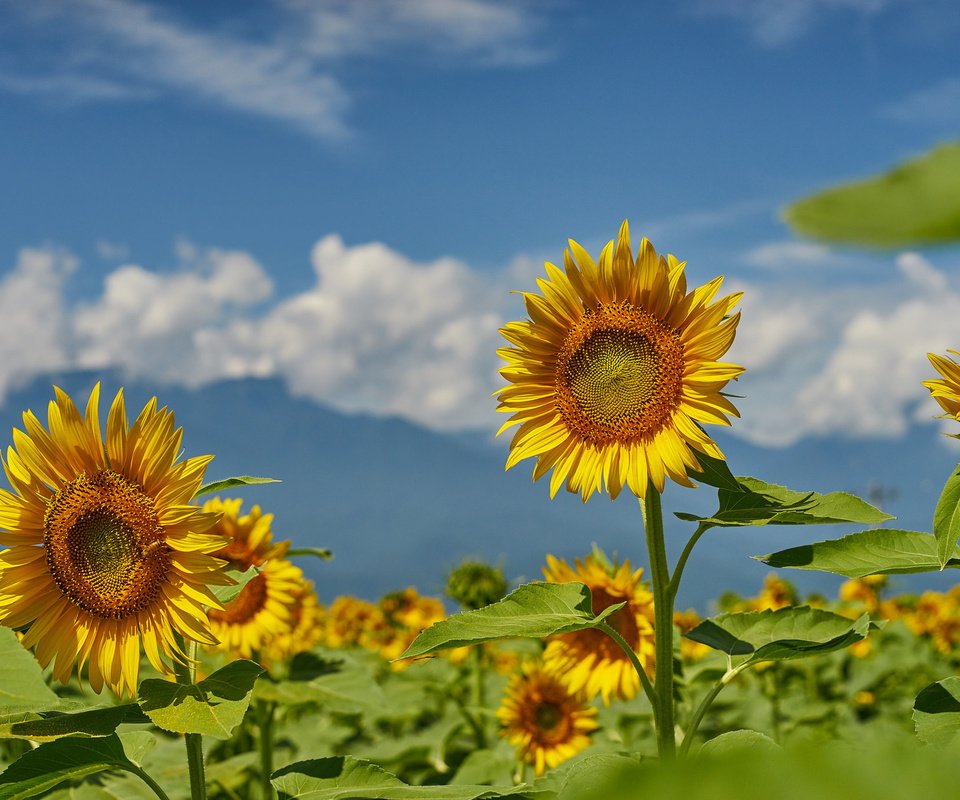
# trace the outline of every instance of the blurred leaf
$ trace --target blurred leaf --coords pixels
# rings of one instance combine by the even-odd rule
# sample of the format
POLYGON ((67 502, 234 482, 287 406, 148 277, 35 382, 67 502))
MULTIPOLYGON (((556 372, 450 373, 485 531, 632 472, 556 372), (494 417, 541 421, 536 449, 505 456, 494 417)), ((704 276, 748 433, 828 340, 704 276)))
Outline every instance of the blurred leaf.
POLYGON ((408 785, 392 774, 369 762, 349 757, 330 757, 295 763, 274 772, 271 781, 282 798, 307 798, 311 800, 345 800, 349 798, 365 798, 369 800, 404 800, 416 798, 443 800, 469 800, 533 794, 530 787, 504 787, 453 785, 408 785))
POLYGON ((945 566, 951 557, 951 553, 956 549, 960 532, 960 465, 958 465, 945 484, 934 513, 933 532, 938 544, 938 554, 941 568, 945 566))
POLYGON ((458 784, 475 785, 506 784, 511 781, 513 773, 516 767, 516 756, 511 752, 499 752, 487 749, 471 751, 460 765, 450 782, 453 786, 458 784))
POLYGON ((120 740, 115 733, 107 737, 94 740, 87 738, 65 738, 45 743, 23 755, 0 775, 0 800, 20 800, 41 795, 64 781, 81 779, 87 776, 114 769, 135 769, 135 765, 127 759, 120 740))
POLYGON ((57 707, 60 703, 60 699, 47 685, 44 679, 41 667, 32 654, 22 646, 13 630, 0 626, 0 713, 6 714, 12 712, 49 710, 57 707))
POLYGON ((141 683, 138 701, 145 714, 160 728, 175 733, 195 733, 228 740, 246 712, 255 682, 264 669, 250 660, 239 660, 230 663, 195 685, 189 686, 165 680, 149 679, 141 683))
POLYGON ((236 569, 229 569, 223 570, 223 574, 227 576, 232 582, 226 585, 214 585, 210 587, 213 593, 221 603, 225 605, 230 602, 238 596, 246 584, 260 573, 255 567, 251 566, 246 570, 242 572, 236 569))
POLYGON ((206 495, 222 491, 240 486, 245 486, 258 485, 281 482, 279 479, 243 475, 245 476, 236 476, 212 482, 201 486, 195 494, 193 499, 206 495))
POLYGON ((369 670, 351 670, 322 675, 307 681, 286 680, 277 682, 264 680, 257 683, 255 693, 257 698, 289 706, 294 706, 315 703, 337 713, 356 713, 374 707, 381 707, 387 698, 369 670))
POLYGON ((927 686, 917 696, 914 706, 913 718, 917 735, 924 743, 941 746, 955 745, 960 739, 960 677, 952 676, 927 686))
POLYGON ((720 756, 726 756, 731 753, 744 752, 762 753, 782 750, 775 741, 765 734, 751 730, 736 730, 724 733, 704 743, 699 750, 699 755, 720 756))
POLYGON ((70 735, 77 735, 89 737, 103 737, 113 733, 121 723, 142 723, 150 721, 143 715, 137 703, 120 705, 73 713, 48 712, 23 721, 0 723, 0 738, 25 738, 41 741, 53 740, 70 735))
POLYGON ((820 609, 801 606, 765 611, 724 614, 705 620, 684 636, 690 639, 702 643, 733 657, 746 656, 738 664, 772 660, 785 660, 805 657, 844 648, 864 638, 870 630, 870 620, 866 614, 854 620, 820 609))
MULTIPOLYGON (((830 572, 850 578, 855 578, 873 574, 913 573, 941 569, 938 541, 929 533, 888 529, 875 529, 847 535, 841 538, 791 548, 755 558, 773 567, 789 567, 830 572)), ((955 544, 946 566, 960 566, 960 549, 955 544)))
POLYGON ((836 187, 796 202, 785 210, 785 218, 797 232, 826 241, 883 247, 915 247, 920 245, 960 241, 960 143, 942 144, 919 158, 908 161, 880 176, 836 187))
POLYGON ((723 488, 718 490, 719 510, 708 518, 680 512, 675 515, 682 519, 718 527, 744 526, 855 523, 876 524, 894 518, 853 495, 841 492, 822 494, 814 492, 799 492, 749 477, 736 478, 742 490, 734 491, 723 488))
POLYGON ((505 638, 541 638, 593 627, 620 609, 623 603, 610 606, 594 617, 592 610, 590 590, 583 583, 573 582, 557 584, 534 582, 521 586, 502 600, 480 609, 456 614, 433 625, 418 635, 400 658, 408 658, 422 656, 439 650, 505 638))

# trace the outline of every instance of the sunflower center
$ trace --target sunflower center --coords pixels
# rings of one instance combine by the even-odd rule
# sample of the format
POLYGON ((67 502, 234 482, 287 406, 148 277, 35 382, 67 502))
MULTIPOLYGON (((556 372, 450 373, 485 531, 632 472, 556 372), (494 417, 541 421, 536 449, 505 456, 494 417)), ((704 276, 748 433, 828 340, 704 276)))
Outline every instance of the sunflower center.
POLYGON ((237 596, 226 605, 223 611, 212 609, 208 612, 209 618, 214 621, 229 625, 240 625, 248 622, 264 607, 267 596, 267 584, 266 579, 262 573, 256 575, 245 584, 237 596))
POLYGON ((93 616, 114 619, 126 618, 150 606, 160 593, 170 567, 170 554, 153 500, 135 483, 108 469, 92 475, 82 475, 62 487, 48 502, 44 518, 44 541, 47 564, 57 586, 68 599, 93 616))
POLYGON ((560 723, 563 718, 563 714, 560 708, 555 704, 548 702, 542 702, 536 708, 534 714, 535 723, 539 729, 545 732, 551 731, 560 723))
POLYGON ((648 440, 669 421, 680 402, 684 364, 683 352, 678 333, 648 312, 625 302, 601 304, 586 313, 570 330, 558 355, 555 380, 557 407, 569 430, 585 441, 600 446, 614 443, 627 444, 648 440))

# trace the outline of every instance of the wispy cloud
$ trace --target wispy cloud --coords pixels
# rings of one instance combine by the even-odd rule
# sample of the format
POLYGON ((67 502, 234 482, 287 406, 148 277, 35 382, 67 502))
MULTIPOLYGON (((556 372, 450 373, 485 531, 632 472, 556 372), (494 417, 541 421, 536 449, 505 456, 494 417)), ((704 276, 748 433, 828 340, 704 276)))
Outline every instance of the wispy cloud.
POLYGON ((943 79, 933 85, 914 92, 901 99, 886 106, 882 111, 885 116, 899 121, 921 125, 938 124, 946 123, 955 126, 960 124, 960 76, 952 76, 943 79))
POLYGON ((223 26, 199 26, 163 6, 135 0, 35 0, 29 4, 0 0, 0 6, 8 12, 8 31, 19 21, 20 41, 39 41, 27 64, 10 57, 0 78, 0 89, 74 104, 135 99, 162 94, 198 99, 218 107, 275 119, 327 140, 342 139, 350 134, 346 116, 353 100, 340 73, 344 59, 351 57, 379 58, 405 47, 415 53, 432 52, 456 57, 456 65, 522 65, 544 60, 548 52, 534 43, 539 25, 529 6, 497 0, 336 0, 326 3, 280 0, 264 10, 272 28, 249 36, 241 33, 242 16, 224 21, 223 26))

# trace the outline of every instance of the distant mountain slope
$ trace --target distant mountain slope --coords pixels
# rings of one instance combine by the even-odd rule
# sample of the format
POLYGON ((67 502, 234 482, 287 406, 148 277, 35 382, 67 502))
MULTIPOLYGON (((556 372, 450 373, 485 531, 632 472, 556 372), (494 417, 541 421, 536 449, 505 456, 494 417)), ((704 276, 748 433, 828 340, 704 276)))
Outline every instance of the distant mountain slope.
MULTIPOLYGON (((642 566, 646 559, 638 504, 627 493, 612 503, 603 495, 584 506, 577 497, 564 495, 550 502, 547 484, 530 482, 531 462, 504 474, 505 442, 491 442, 484 434, 439 434, 401 420, 344 414, 288 394, 280 381, 248 379, 218 383, 195 390, 127 384, 128 412, 133 416, 155 390, 183 426, 186 455, 216 454, 207 474, 210 479, 245 473, 281 478, 281 484, 244 490, 240 495, 276 514, 275 532, 301 545, 330 546, 336 555, 331 563, 303 562, 325 601, 342 592, 374 597, 387 590, 412 584, 429 593, 441 592, 446 571, 464 556, 481 556, 503 564, 509 578, 538 578, 546 552, 569 558, 587 553, 593 542, 642 566)), ((927 530, 942 483, 958 458, 940 443, 933 426, 916 427, 904 439, 884 441, 806 440, 785 450, 758 448, 721 431, 719 440, 735 474, 749 474, 798 489, 866 491, 872 483, 898 491, 885 505, 898 516, 897 527, 927 530)), ((712 531, 697 548, 686 575, 679 603, 703 608, 723 590, 756 591, 768 569, 748 556, 846 532, 836 527, 779 528, 712 531)), ((10 425, 19 425, 20 411, 30 407, 44 420, 54 380, 82 403, 95 377, 74 372, 40 381, 10 395, 0 410, 0 446, 8 446, 10 425)), ((712 491, 671 488, 664 497, 665 510, 710 511, 716 501, 712 491)), ((785 574, 806 589, 830 590, 837 582, 827 576, 795 572, 785 574)), ((677 554, 691 527, 667 514, 670 549, 677 554)), ((953 582, 953 574, 917 576, 900 584, 913 587, 943 586, 953 582)), ((103 415, 119 384, 112 375, 104 380, 103 415)))

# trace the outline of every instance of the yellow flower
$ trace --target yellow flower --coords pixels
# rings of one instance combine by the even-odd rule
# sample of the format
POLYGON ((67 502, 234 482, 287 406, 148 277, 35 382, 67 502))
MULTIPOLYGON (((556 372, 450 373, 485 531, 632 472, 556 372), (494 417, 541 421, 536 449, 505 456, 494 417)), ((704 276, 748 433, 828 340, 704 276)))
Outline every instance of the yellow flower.
POLYGON ((323 639, 323 611, 318 601, 313 583, 301 576, 293 593, 293 603, 288 607, 290 616, 289 626, 279 633, 266 645, 265 654, 268 659, 275 661, 286 661, 298 653, 308 651, 323 639))
POLYGON ((174 637, 175 632, 206 645, 215 644, 203 606, 220 607, 207 586, 230 583, 222 570, 223 562, 210 556, 223 541, 208 532, 218 518, 190 505, 212 456, 195 457, 178 463, 183 430, 175 427, 174 415, 151 398, 132 425, 128 426, 122 390, 117 393, 107 417, 105 440, 100 434, 99 383, 90 394, 83 417, 68 395, 55 386, 56 399, 48 405, 47 431, 31 411, 23 413, 24 431, 16 429, 3 467, 14 492, 0 491, 0 542, 10 548, 0 552, 0 623, 13 628, 27 628, 23 640, 44 667, 54 662, 53 677, 65 683, 76 665, 78 675, 86 663, 90 685, 98 694, 105 684, 118 694, 136 695, 141 645, 151 664, 160 672, 171 673, 169 659, 186 659, 174 637))
POLYGON ((791 606, 796 605, 798 601, 795 588, 792 584, 772 573, 765 576, 763 588, 758 596, 750 602, 750 610, 762 611, 767 610, 777 610, 791 606))
MULTIPOLYGON (((652 675, 654 667, 655 643, 653 625, 654 615, 653 596, 641 579, 643 568, 632 571, 628 560, 617 568, 608 569, 594 554, 575 561, 576 570, 563 561, 548 554, 544 575, 547 582, 560 583, 580 581, 590 588, 594 615, 615 604, 626 602, 625 606, 607 618, 607 622, 621 635, 635 652, 641 665, 652 675)), ((615 695, 629 700, 639 690, 640 680, 631 661, 618 644, 603 632, 592 628, 558 636, 549 641, 544 653, 544 661, 548 668, 564 675, 574 692, 582 690, 591 698, 601 693, 605 704, 615 695)))
POLYGON ((255 504, 248 514, 240 516, 241 499, 223 499, 216 497, 206 502, 203 507, 204 511, 221 515, 215 532, 226 538, 227 543, 214 555, 229 562, 232 567, 244 572, 251 566, 259 567, 268 559, 282 557, 289 548, 290 541, 273 544, 271 526, 273 514, 263 515, 259 506, 255 504))
POLYGON ((283 559, 273 559, 264 563, 257 574, 245 584, 237 596, 221 610, 210 610, 209 615, 212 629, 219 642, 217 649, 246 659, 258 653, 277 636, 289 630, 292 624, 292 613, 303 576, 300 568, 283 559))
MULTIPOLYGON (((923 381, 922 385, 929 389, 933 398, 946 413, 942 416, 960 420, 960 364, 951 358, 928 352, 928 357, 935 369, 941 374, 941 378, 923 381)), ((946 352, 960 356, 960 351, 949 350, 946 352)), ((955 438, 960 438, 958 434, 947 434, 955 438)))
POLYGON ((587 704, 583 695, 572 690, 560 676, 535 663, 527 663, 510 680, 497 715, 501 725, 501 735, 517 748, 519 757, 533 766, 537 776, 542 775, 548 767, 553 768, 590 745, 590 735, 598 726, 596 720, 597 710, 587 704))
MULTIPOLYGON (((709 646, 685 637, 681 635, 680 646, 681 658, 685 661, 697 661, 706 656, 712 650, 709 646)), ((689 609, 685 611, 674 611, 673 624, 680 630, 681 634, 685 634, 697 627, 702 620, 695 610, 689 609)))
POLYGON ((374 650, 388 631, 389 626, 383 613, 377 606, 367 601, 351 596, 338 596, 331 604, 327 612, 325 639, 326 644, 331 647, 344 647, 357 644, 374 650))
POLYGON ((565 482, 568 491, 580 492, 584 501, 605 485, 613 498, 627 485, 638 497, 644 497, 649 483, 662 492, 666 476, 685 486, 693 486, 687 475, 701 471, 693 450, 721 459, 725 456, 699 425, 705 423, 729 425, 728 415, 739 416, 721 389, 744 370, 738 365, 718 361, 733 341, 740 314, 729 315, 741 296, 737 293, 712 302, 722 283, 722 276, 687 294, 684 267, 674 256, 658 257, 652 245, 643 238, 636 259, 632 254, 626 220, 620 230, 615 248, 612 241, 602 251, 598 264, 573 240, 564 255, 565 272, 547 262, 547 279, 537 280, 543 294, 523 292, 530 320, 508 323, 500 332, 513 345, 497 351, 507 364, 500 372, 510 384, 499 391, 499 411, 512 414, 499 432, 517 424, 506 469, 529 457, 536 457, 534 481, 553 469, 550 485, 551 498, 565 482))

